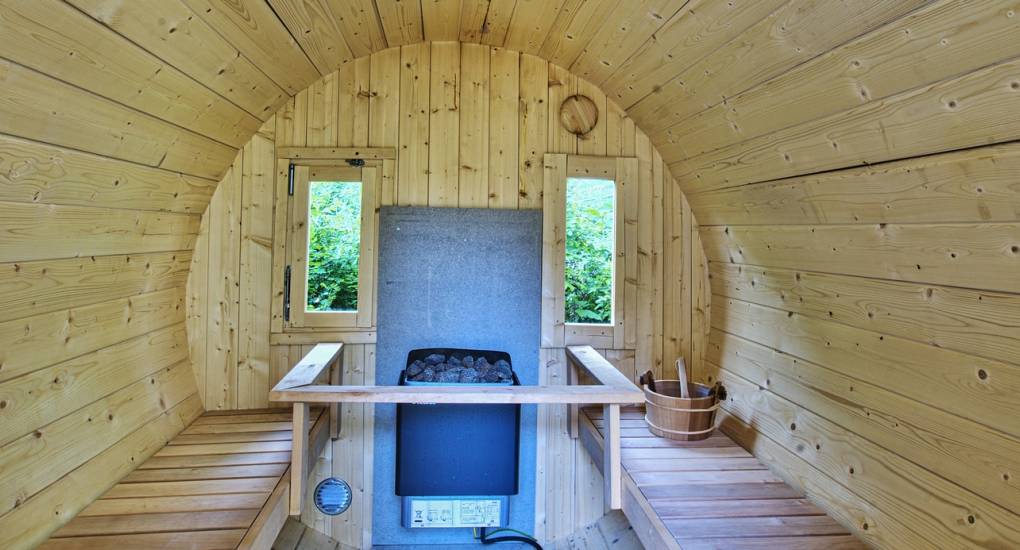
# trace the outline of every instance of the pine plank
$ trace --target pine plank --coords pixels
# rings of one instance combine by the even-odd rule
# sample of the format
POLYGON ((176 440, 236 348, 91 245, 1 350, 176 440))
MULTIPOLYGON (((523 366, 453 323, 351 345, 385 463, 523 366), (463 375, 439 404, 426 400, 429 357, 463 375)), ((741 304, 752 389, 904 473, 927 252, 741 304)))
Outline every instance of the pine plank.
POLYGON ((1013 87, 1020 64, 1020 60, 1014 59, 909 90, 875 101, 684 160, 663 152, 675 176, 685 182, 685 189, 692 193, 810 173, 837 169, 1014 140, 1020 135, 1020 122, 1010 106, 1015 102, 1019 88, 1013 87))
POLYGON ((39 428, 47 425, 95 401, 97 396, 107 396, 135 382, 188 359, 184 326, 178 323, 51 366, 8 381, 0 389, 0 399, 4 404, 4 423, 0 433, 0 447, 39 428))
MULTIPOLYGON (((458 206, 464 208, 485 207, 489 201, 490 141, 490 48, 484 45, 472 44, 462 44, 460 54, 461 85, 459 91, 459 165, 458 206)), ((502 128, 497 124, 492 127, 493 133, 501 132, 502 128)), ((433 141, 430 146, 437 146, 433 141)))
POLYGON ((152 457, 143 464, 139 466, 139 470, 150 469, 211 467, 290 463, 291 453, 287 451, 276 451, 233 454, 213 454, 158 457, 152 457))
POLYGON ((488 155, 489 171, 487 185, 488 208, 500 208, 517 209, 519 200, 519 143, 521 132, 518 126, 519 121, 520 99, 520 72, 521 62, 520 55, 515 51, 497 48, 491 51, 491 70, 489 74, 489 92, 488 155))
POLYGON ((863 102, 876 100, 973 69, 997 63, 1020 55, 1020 45, 1009 37, 1016 31, 1008 17, 1002 17, 1002 6, 993 0, 966 5, 941 3, 929 4, 903 17, 862 35, 743 93, 728 97, 724 105, 716 105, 684 121, 681 128, 669 132, 670 144, 663 148, 663 153, 676 149, 690 157, 730 144, 857 106, 863 102), (950 43, 954 47, 932 56, 932 50, 950 43), (783 107, 792 104, 798 105, 794 111, 783 107))
POLYGON ((76 518, 54 533, 53 539, 107 535, 197 531, 227 529, 248 529, 258 510, 226 510, 224 511, 202 511, 82 517, 76 518))
POLYGON ((549 70, 547 62, 541 58, 525 54, 520 56, 519 76, 518 141, 519 148, 518 157, 519 168, 518 185, 518 207, 523 208, 540 208, 542 203, 543 169, 544 156, 547 151, 548 119, 550 115, 548 79, 549 70))
POLYGON ((80 512, 76 517, 106 516, 132 514, 149 514, 183 512, 195 512, 219 510, 258 510, 265 502, 269 492, 255 492, 218 495, 196 495, 192 496, 148 497, 108 499, 103 498, 93 502, 80 512))
POLYGON ((159 482, 119 483, 104 494, 104 498, 112 499, 157 496, 216 495, 234 493, 243 493, 269 491, 279 482, 279 477, 262 477, 257 478, 159 482))
MULTIPOLYGON (((450 207, 457 206, 459 191, 459 120, 460 116, 459 101, 460 90, 462 85, 460 67, 460 44, 453 42, 435 42, 431 48, 431 58, 428 149, 428 204, 432 207, 450 207)), ((426 32, 428 32, 428 19, 426 19, 426 32)))
POLYGON ((91 353, 129 339, 184 321, 183 310, 184 301, 183 290, 179 287, 121 299, 28 317, 0 323, 0 361, 5 366, 0 373, 0 383, 85 354, 91 353))
POLYGON ((406 45, 421 42, 424 38, 421 2, 375 2, 376 6, 383 29, 387 44, 392 47, 406 45))
POLYGON ((182 434, 175 438, 171 445, 184 445, 214 443, 249 442, 268 441, 283 441, 290 440, 291 436, 291 430, 275 431, 205 434, 182 434))
POLYGON ((32 547, 45 541, 51 531, 58 525, 70 520, 75 514, 101 495, 107 488, 135 468, 138 460, 143 460, 164 444, 201 413, 202 404, 197 395, 193 395, 175 407, 149 421, 78 468, 71 471, 49 486, 43 491, 21 503, 18 508, 0 517, 0 547, 32 547), (43 517, 53 517, 53 521, 39 521, 43 517))
POLYGON ((154 533, 102 536, 80 537, 48 540, 38 547, 44 550, 123 550, 127 548, 154 550, 233 550, 245 533, 245 529, 231 529, 229 530, 195 531, 168 533, 154 533))
POLYGON ((236 465, 212 467, 181 468, 136 470, 121 480, 121 483, 188 481, 242 478, 273 477, 281 477, 287 469, 287 464, 280 463, 278 464, 263 464, 240 466, 236 465))
POLYGON ((229 99, 260 119, 268 118, 286 98, 286 92, 264 74, 250 61, 182 3, 157 0, 143 0, 127 3, 113 2, 106 0, 75 0, 71 3, 95 19, 229 99))
POLYGON ((429 177, 429 119, 431 58, 430 43, 420 43, 401 47, 400 89, 400 128, 398 148, 400 157, 398 165, 397 190, 397 201, 400 206, 427 206, 429 201, 428 181, 429 177))
POLYGON ((261 1, 244 1, 236 3, 225 3, 214 0, 183 0, 187 5, 212 28, 227 40, 264 73, 289 94, 293 95, 318 79, 321 75, 277 16, 268 3, 261 1))
MULTIPOLYGON (((822 2, 805 5, 786 3, 727 43, 661 85, 661 91, 636 105, 631 113, 647 132, 652 135, 705 109, 786 71, 855 37, 903 16, 927 3, 923 0, 910 0, 892 3, 875 0, 861 0, 843 8, 822 2)), ((664 157, 673 160, 673 156, 663 151, 664 157)))
POLYGON ((0 202, 4 214, 7 230, 0 238, 0 256, 9 262, 16 262, 107 255, 119 255, 189 250, 193 248, 199 229, 200 217, 196 215, 162 212, 121 210, 98 208, 0 202))
POLYGON ((288 0, 269 0, 269 4, 321 75, 327 74, 338 69, 342 65, 354 59, 354 55, 330 6, 330 0, 307 0, 299 2, 288 0))

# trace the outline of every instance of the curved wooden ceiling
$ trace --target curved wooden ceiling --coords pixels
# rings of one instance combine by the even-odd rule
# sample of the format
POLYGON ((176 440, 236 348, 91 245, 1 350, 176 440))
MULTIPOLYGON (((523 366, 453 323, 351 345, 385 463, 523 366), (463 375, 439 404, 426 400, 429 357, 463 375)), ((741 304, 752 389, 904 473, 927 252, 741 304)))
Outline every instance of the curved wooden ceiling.
MULTIPOLYGON (((7 37, 0 48, 3 70, 37 88, 71 86, 110 100, 98 107, 84 97, 79 110, 99 111, 100 120, 82 120, 42 135, 19 132, 18 121, 2 125, 7 133, 215 180, 229 164, 235 150, 289 97, 350 60, 389 47, 426 40, 478 42, 539 55, 602 87, 651 137, 675 170, 698 148, 676 139, 682 129, 708 115, 728 115, 720 103, 849 39, 903 15, 926 2, 863 0, 847 5, 821 2, 682 0, 300 0, 22 0, 3 3, 0 13, 0 33, 7 37), (101 132, 106 124, 117 137, 109 145, 88 136, 85 123, 101 132), (118 122, 126 118, 136 119, 126 131, 118 122)), ((713 148, 753 136, 717 136, 713 148)))

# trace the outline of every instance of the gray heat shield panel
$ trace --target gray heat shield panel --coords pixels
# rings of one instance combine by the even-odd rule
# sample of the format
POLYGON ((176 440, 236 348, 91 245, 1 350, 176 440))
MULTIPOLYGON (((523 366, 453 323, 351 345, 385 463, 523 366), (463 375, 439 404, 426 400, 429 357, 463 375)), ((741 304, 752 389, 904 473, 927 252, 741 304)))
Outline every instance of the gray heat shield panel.
MULTIPOLYGON (((542 213, 538 210, 510 210, 384 207, 380 210, 377 319, 376 384, 396 385, 410 349, 433 347, 450 347, 501 350, 511 354, 513 367, 523 385, 538 385, 541 295, 542 213)), ((476 545, 470 529, 406 529, 400 526, 401 501, 394 493, 395 475, 395 405, 375 405, 374 453, 373 542, 377 546, 476 545)), ((510 498, 510 527, 533 532, 535 511, 536 406, 529 405, 522 407, 519 483, 519 494, 510 498)))

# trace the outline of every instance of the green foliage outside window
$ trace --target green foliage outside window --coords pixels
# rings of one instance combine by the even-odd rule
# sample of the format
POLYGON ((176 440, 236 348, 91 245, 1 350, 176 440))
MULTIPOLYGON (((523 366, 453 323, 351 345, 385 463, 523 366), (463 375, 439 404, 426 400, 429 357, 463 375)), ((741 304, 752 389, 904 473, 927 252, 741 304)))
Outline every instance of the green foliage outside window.
POLYGON ((567 183, 566 205, 565 314, 567 323, 612 324, 612 298, 614 235, 615 182, 606 180, 580 179, 570 178, 567 183))
POLYGON ((309 194, 309 224, 307 306, 307 311, 357 311, 358 265, 360 249, 361 207, 361 182, 311 182, 309 194))

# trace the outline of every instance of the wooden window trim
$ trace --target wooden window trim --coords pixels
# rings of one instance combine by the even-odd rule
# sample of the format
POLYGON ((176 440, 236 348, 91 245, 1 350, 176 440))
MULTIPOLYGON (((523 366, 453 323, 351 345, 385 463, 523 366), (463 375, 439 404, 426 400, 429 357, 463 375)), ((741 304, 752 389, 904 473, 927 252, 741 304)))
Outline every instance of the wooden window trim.
POLYGON ((545 154, 543 166, 543 203, 542 348, 560 348, 572 345, 587 345, 602 349, 626 349, 626 334, 636 330, 636 312, 627 311, 626 303, 637 304, 636 272, 631 279, 628 269, 631 263, 636 267, 636 256, 629 259, 628 254, 636 254, 636 231, 628 229, 629 211, 637 208, 638 162, 637 157, 603 157, 561 154, 545 154), (566 185, 567 178, 579 178, 613 179, 616 187, 616 200, 614 214, 615 259, 613 269, 613 325, 578 324, 565 322, 566 185))
POLYGON ((378 231, 378 213, 382 175, 381 162, 366 161, 362 167, 345 166, 338 161, 318 162, 305 160, 283 159, 294 163, 294 194, 289 197, 287 235, 287 260, 291 269, 290 300, 290 320, 285 322, 285 329, 373 329, 375 324, 376 254, 378 231), (357 311, 343 312, 306 312, 307 272, 307 235, 309 188, 310 182, 317 178, 336 179, 340 181, 360 181, 362 185, 361 210, 361 237, 359 257, 358 306, 357 311))

